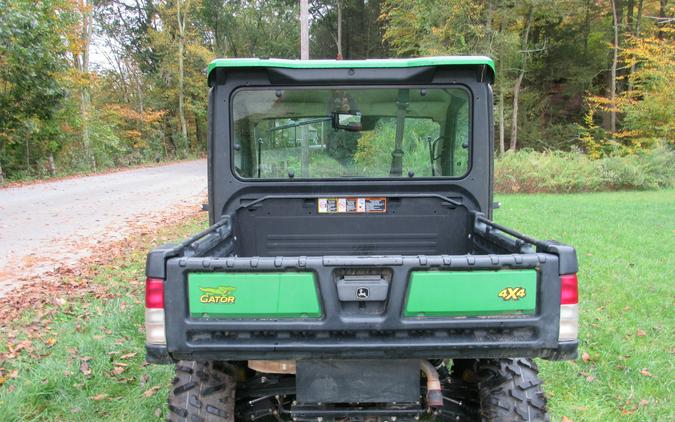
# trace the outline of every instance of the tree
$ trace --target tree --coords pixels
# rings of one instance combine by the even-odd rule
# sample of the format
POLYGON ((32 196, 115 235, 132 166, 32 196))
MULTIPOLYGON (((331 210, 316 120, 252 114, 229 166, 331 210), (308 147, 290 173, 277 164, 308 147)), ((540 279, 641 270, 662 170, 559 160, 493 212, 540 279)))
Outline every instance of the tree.
POLYGON ((525 22, 523 31, 521 47, 522 59, 521 66, 513 88, 513 98, 512 119, 510 145, 510 150, 515 151, 517 146, 519 98, 523 79, 525 75, 529 51, 529 35, 533 17, 533 6, 530 5, 525 22))
POLYGON ((379 0, 330 0, 326 1, 314 1, 310 2, 311 26, 311 57, 316 58, 331 58, 358 59, 386 57, 390 54, 388 47, 383 39, 384 31, 383 26, 384 22, 379 19, 383 2, 379 0))
POLYGON ((91 148, 90 125, 90 114, 91 102, 89 86, 89 70, 90 50, 93 31, 93 7, 89 0, 78 0, 76 10, 79 16, 79 24, 76 32, 74 36, 70 41, 70 49, 75 67, 79 73, 80 109, 80 120, 82 143, 83 149, 85 156, 90 163, 92 170, 96 171, 97 166, 95 157, 91 148))
POLYGON ((70 26, 70 4, 56 0, 46 0, 35 4, 24 0, 10 1, 0 0, 0 174, 3 181, 6 175, 12 176, 18 173, 29 174, 33 173, 33 166, 50 147, 46 135, 51 131, 52 119, 61 106, 65 93, 59 79, 63 70, 66 52, 62 40, 65 35, 64 29, 70 26))
POLYGON ((612 59, 610 78, 610 85, 609 89, 610 97, 610 106, 609 110, 610 118, 610 130, 612 133, 616 132, 616 110, 615 106, 616 94, 616 82, 618 61, 619 41, 619 24, 617 15, 616 0, 610 0, 613 20, 613 36, 612 59))
POLYGON ((180 121, 182 141, 185 143, 185 155, 187 155, 187 150, 188 138, 187 127, 184 110, 184 57, 183 57, 185 45, 185 27, 187 16, 189 10, 190 0, 176 0, 176 16, 178 27, 178 67, 178 113, 180 121), (185 1, 184 7, 181 11, 181 1, 185 1))

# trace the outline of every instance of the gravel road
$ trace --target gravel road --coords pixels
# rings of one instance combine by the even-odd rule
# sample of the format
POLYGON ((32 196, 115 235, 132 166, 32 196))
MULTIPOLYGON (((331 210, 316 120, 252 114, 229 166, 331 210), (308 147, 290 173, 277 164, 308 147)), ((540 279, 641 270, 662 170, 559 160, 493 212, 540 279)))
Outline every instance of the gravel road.
POLYGON ((72 263, 89 254, 92 247, 103 242, 120 239, 129 233, 129 224, 152 220, 151 216, 156 216, 180 206, 192 206, 206 199, 206 160, 199 160, 84 177, 75 178, 11 188, 0 189, 0 297, 22 283, 64 264, 72 263))

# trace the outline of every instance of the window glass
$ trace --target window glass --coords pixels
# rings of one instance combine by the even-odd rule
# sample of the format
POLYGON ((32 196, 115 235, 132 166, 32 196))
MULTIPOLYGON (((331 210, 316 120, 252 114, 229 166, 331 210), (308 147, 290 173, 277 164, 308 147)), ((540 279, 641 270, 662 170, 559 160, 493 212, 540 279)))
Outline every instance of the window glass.
POLYGON ((233 101, 233 150, 235 171, 240 177, 259 179, 307 178, 335 178, 446 177, 459 177, 465 175, 469 167, 470 130, 469 99, 465 90, 458 88, 383 88, 317 89, 250 89, 237 91, 233 101))

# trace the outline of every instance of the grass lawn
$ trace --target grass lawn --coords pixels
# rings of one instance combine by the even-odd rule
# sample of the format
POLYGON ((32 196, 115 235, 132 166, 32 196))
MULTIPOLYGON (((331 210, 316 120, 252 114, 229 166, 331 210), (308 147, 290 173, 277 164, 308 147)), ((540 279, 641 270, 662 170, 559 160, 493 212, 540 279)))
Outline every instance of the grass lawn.
MULTIPOLYGON (((581 351, 586 357, 575 362, 540 362, 552 413, 556 422, 564 416, 574 421, 653 420, 675 420, 673 401, 673 282, 675 278, 675 191, 558 195, 501 195, 502 208, 496 211, 496 221, 537 237, 562 240, 577 247, 580 263, 581 321, 581 351)), ((173 368, 163 366, 144 366, 142 289, 144 254, 149 247, 170 239, 181 239, 206 224, 204 215, 155 235, 147 235, 134 243, 130 251, 113 263, 99 266, 91 281, 103 289, 79 299, 67 299, 54 307, 48 315, 29 308, 11 326, 30 328, 13 337, 10 329, 0 334, 0 378, 0 421, 60 420, 69 421, 113 420, 136 421, 155 420, 166 415, 165 403, 173 368)))

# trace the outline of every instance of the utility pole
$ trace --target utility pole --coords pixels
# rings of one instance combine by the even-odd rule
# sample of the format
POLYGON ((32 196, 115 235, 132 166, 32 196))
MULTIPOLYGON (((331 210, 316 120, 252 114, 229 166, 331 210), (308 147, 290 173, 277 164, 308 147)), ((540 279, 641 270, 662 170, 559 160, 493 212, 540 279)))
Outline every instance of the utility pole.
POLYGON ((343 60, 342 47, 342 4, 341 0, 338 0, 337 5, 337 60, 343 60))
MULTIPOLYGON (((308 0, 300 0, 300 20, 301 42, 301 60, 309 60, 309 41, 308 0)), ((309 176, 309 165, 310 159, 309 154, 308 129, 306 125, 301 125, 301 153, 302 151, 301 160, 301 176, 305 178, 309 176)))
POLYGON ((300 56, 301 60, 309 60, 309 27, 308 14, 309 16, 308 7, 308 0, 300 0, 300 20, 301 42, 301 52, 300 56))

